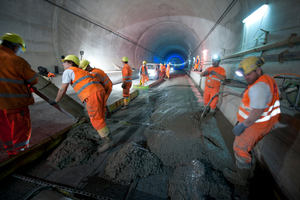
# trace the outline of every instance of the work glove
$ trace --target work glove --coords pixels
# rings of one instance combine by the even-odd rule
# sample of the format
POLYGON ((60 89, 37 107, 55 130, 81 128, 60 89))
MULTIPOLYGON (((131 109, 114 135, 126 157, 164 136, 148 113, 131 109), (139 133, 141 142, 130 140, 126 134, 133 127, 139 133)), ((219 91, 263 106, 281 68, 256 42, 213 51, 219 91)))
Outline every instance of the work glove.
POLYGON ((206 71, 202 74, 205 76, 209 74, 209 73, 210 72, 206 71))
POLYGON ((214 71, 211 71, 210 74, 214 75, 218 74, 214 71))
POLYGON ((124 90, 125 88, 125 82, 123 82, 121 86, 124 90))
POLYGON ((240 136, 244 131, 247 127, 248 126, 246 126, 242 123, 241 123, 237 125, 233 128, 232 132, 233 130, 233 132, 236 136, 240 136))
POLYGON ((57 104, 57 102, 53 99, 49 99, 48 103, 51 105, 57 104))

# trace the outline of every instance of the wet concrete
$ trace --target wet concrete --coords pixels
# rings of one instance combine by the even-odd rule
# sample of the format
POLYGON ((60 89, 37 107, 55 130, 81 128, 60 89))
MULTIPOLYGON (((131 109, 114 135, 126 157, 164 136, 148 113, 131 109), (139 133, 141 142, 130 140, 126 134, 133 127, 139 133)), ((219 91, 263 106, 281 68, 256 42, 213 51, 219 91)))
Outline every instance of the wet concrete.
MULTIPOLYGON (((215 117, 209 116, 200 121, 200 117, 204 107, 199 101, 191 87, 189 77, 184 74, 166 81, 157 88, 149 91, 141 91, 138 97, 130 103, 129 109, 118 111, 111 116, 116 121, 106 120, 116 145, 104 153, 97 153, 96 149, 101 146, 102 142, 96 135, 90 124, 84 124, 69 132, 69 136, 52 154, 41 159, 29 167, 17 173, 60 185, 65 185, 74 189, 87 192, 110 199, 239 199, 248 199, 248 189, 243 187, 235 186, 226 180, 222 173, 222 169, 227 166, 232 167, 233 161, 220 131, 215 117), (118 120, 138 123, 117 123, 118 120)), ((29 194, 37 187, 36 183, 28 183, 22 180, 16 180, 12 177, 8 177, 6 184, 1 186, 2 190, 0 196, 6 199, 20 199, 29 194), (22 192, 16 193, 16 188, 22 192), (27 187, 23 188, 25 183, 27 187)), ((216 115, 220 114, 218 110, 216 115)))

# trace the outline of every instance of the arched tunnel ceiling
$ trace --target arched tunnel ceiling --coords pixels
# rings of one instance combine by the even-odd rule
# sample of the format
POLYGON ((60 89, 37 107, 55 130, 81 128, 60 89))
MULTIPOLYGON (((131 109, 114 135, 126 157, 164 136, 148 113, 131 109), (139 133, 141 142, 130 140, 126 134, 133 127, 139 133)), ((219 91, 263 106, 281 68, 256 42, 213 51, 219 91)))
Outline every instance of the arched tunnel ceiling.
MULTIPOLYGON (((221 14, 227 8, 231 1, 228 0, 220 2, 216 0, 210 1, 187 0, 187 1, 178 0, 154 1, 146 1, 134 0, 126 1, 120 0, 100 1, 102 2, 76 0, 74 1, 67 0, 63 1, 45 1, 52 2, 85 18, 103 27, 107 28, 113 32, 118 33, 122 38, 109 37, 102 36, 111 34, 107 31, 101 30, 102 39, 113 40, 121 43, 116 45, 126 49, 126 45, 133 45, 121 38, 129 39, 134 46, 129 48, 132 53, 127 54, 134 63, 139 63, 143 60, 156 61, 164 61, 173 55, 181 57, 184 61, 194 51, 221 14)), ((96 27, 90 26, 90 32, 99 32, 96 27)), ((60 17, 67 15, 60 9, 60 17)), ((64 17, 66 25, 68 17, 64 17)), ((94 46, 97 42, 93 41, 92 43, 94 46)), ((66 33, 67 37, 70 34, 66 33)))

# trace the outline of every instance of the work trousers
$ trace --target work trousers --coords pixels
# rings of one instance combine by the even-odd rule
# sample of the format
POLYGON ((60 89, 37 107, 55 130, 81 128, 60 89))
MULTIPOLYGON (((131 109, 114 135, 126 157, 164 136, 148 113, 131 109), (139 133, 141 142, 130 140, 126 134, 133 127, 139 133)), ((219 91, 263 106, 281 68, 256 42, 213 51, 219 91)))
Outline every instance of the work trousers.
POLYGON ((28 148, 29 148, 29 142, 31 135, 31 122, 29 110, 28 106, 23 107, 15 109, 7 110, 0 110, 0 138, 4 144, 4 147, 9 155, 14 155, 19 153, 23 151, 28 148))
POLYGON ((92 125, 97 131, 105 127, 106 126, 105 119, 105 103, 104 105, 105 99, 105 91, 103 90, 101 90, 91 95, 87 98, 85 100, 86 104, 86 108, 92 125))
POLYGON ((251 168, 251 164, 252 158, 250 153, 249 153, 258 142, 273 128, 273 126, 265 128, 261 128, 259 124, 255 123, 247 128, 245 130, 240 136, 236 136, 234 141, 233 148, 235 153, 236 163, 237 167, 250 169, 251 168))
POLYGON ((195 64, 194 66, 194 70, 198 70, 198 68, 199 64, 195 64))
POLYGON ((144 85, 146 81, 149 81, 149 79, 148 75, 141 75, 142 79, 142 84, 144 85))
MULTIPOLYGON (((205 87, 203 97, 204 105, 207 105, 212 97, 219 92, 219 87, 213 88, 206 86, 205 87)), ((219 97, 220 96, 216 96, 212 101, 209 106, 210 106, 211 109, 215 109, 217 105, 219 97)))

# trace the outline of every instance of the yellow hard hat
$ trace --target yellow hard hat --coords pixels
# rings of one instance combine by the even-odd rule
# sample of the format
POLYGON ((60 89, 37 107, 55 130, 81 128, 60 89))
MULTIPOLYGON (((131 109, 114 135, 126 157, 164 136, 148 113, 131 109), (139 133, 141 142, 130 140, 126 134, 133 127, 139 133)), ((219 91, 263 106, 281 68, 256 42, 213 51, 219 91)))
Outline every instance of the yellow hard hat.
POLYGON ((81 60, 79 64, 79 67, 84 70, 85 70, 90 63, 88 60, 81 60))
POLYGON ((147 64, 147 62, 145 61, 143 61, 143 64, 147 64))
POLYGON ((244 59, 240 62, 238 70, 235 73, 239 76, 247 75, 251 73, 251 72, 255 70, 259 67, 263 65, 265 62, 263 58, 261 57, 260 57, 251 56, 244 59))
POLYGON ((73 55, 70 55, 66 56, 63 60, 62 58, 62 62, 67 61, 73 61, 75 64, 79 65, 79 58, 77 56, 73 55))
POLYGON ((199 55, 197 55, 197 58, 199 58, 199 55))
POLYGON ((128 57, 125 56, 122 58, 122 62, 129 62, 129 61, 128 57))
POLYGON ((7 33, 5 33, 1 38, 1 40, 5 40, 10 42, 20 44, 22 47, 22 51, 25 52, 26 47, 25 42, 22 38, 22 37, 15 33, 9 32, 7 33))

